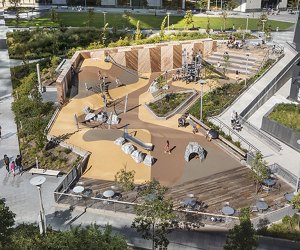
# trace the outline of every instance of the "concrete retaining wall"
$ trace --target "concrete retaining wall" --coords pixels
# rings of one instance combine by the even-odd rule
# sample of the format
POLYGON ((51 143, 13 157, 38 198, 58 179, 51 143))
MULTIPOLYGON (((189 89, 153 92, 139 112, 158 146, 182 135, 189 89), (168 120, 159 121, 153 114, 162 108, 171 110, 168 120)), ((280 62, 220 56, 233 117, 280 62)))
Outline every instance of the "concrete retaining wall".
POLYGON ((122 66, 140 72, 145 72, 149 73, 154 72, 164 72, 164 71, 182 67, 182 51, 186 49, 189 59, 193 53, 201 52, 204 58, 213 52, 217 50, 217 42, 209 39, 204 39, 184 41, 166 42, 167 43, 152 44, 133 46, 110 48, 92 50, 78 51, 75 53, 70 61, 69 66, 64 69, 56 80, 57 92, 57 98, 60 103, 64 103, 66 100, 67 94, 70 89, 71 83, 71 65, 73 65, 75 69, 79 66, 83 59, 92 58, 98 58, 105 59, 105 54, 109 53, 112 59, 122 66))
POLYGON ((297 145, 297 140, 300 140, 300 132, 298 132, 288 127, 268 118, 268 116, 272 111, 273 109, 269 112, 264 116, 263 115, 262 125, 261 129, 276 138, 298 151, 300 152, 300 146, 298 143, 297 145))

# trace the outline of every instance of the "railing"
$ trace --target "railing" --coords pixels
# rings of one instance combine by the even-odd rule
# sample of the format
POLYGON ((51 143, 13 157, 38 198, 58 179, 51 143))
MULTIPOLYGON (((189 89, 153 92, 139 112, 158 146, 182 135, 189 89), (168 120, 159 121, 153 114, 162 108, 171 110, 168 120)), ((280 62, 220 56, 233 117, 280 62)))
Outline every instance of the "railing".
POLYGON ((224 133, 232 137, 233 134, 237 139, 238 142, 243 143, 247 146, 248 146, 248 151, 260 152, 260 150, 259 150, 253 145, 241 136, 231 128, 219 119, 216 117, 212 117, 208 118, 211 120, 215 120, 219 125, 218 126, 224 133), (228 133, 227 134, 224 130, 224 128, 226 129, 228 133))
POLYGON ((239 118, 241 122, 244 126, 245 127, 251 132, 259 139, 264 142, 266 142, 266 143, 277 151, 279 151, 283 148, 281 148, 281 144, 278 143, 273 139, 269 136, 267 135, 259 129, 250 123, 245 119, 243 117, 239 116, 239 118))
POLYGON ((265 62, 269 59, 269 54, 270 56, 269 48, 263 58, 263 60, 262 60, 258 69, 258 71, 264 66, 265 62))
MULTIPOLYGON (((73 194, 54 191, 54 196, 63 198, 55 201, 67 204, 74 208, 77 207, 84 207, 85 210, 88 209, 106 210, 108 212, 118 212, 130 215, 134 215, 136 206, 140 206, 143 204, 136 202, 129 202, 120 200, 103 198, 94 197, 83 195, 77 195, 73 194)), ((233 226, 239 223, 239 218, 235 216, 231 216, 220 214, 203 212, 187 209, 173 208, 173 211, 177 214, 177 219, 180 218, 180 220, 185 220, 187 214, 190 214, 194 216, 200 216, 195 218, 195 221, 200 222, 207 224, 216 224, 216 223, 212 223, 211 218, 222 218, 222 223, 217 223, 218 226, 234 227, 233 226)))
POLYGON ((45 134, 50 130, 55 120, 56 119, 59 112, 61 108, 61 105, 59 105, 56 109, 48 123, 44 131, 45 134))
POLYGON ((298 177, 289 171, 278 164, 276 163, 274 163, 269 166, 267 166, 271 169, 272 173, 274 173, 279 176, 283 178, 286 182, 290 183, 292 186, 296 186, 297 180, 298 177))
POLYGON ((256 229, 258 225, 260 220, 263 219, 265 220, 266 219, 271 223, 277 222, 277 221, 281 220, 284 216, 288 215, 292 215, 296 213, 296 210, 290 205, 289 205, 267 213, 264 213, 253 219, 251 221, 256 229))
POLYGON ((116 62, 113 57, 109 54, 109 57, 113 64, 114 64, 127 72, 135 76, 142 77, 140 76, 139 76, 138 71, 136 71, 125 66, 116 62))
POLYGON ((66 194, 64 193, 69 190, 70 186, 82 175, 85 170, 87 163, 87 161, 90 155, 88 152, 83 158, 80 163, 73 167, 65 177, 64 179, 56 189, 55 188, 54 194, 54 198, 57 203, 61 198, 62 194, 66 194))

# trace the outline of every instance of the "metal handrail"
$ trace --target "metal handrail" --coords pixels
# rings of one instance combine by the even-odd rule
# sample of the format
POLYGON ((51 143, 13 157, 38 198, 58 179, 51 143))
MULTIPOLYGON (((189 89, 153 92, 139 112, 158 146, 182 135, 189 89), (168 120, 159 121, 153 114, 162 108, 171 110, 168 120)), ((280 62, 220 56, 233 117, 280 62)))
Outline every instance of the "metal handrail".
MULTIPOLYGON (((144 204, 139 203, 122 201, 118 200, 104 198, 92 197, 88 197, 84 195, 73 194, 57 192, 58 191, 53 191, 54 195, 60 195, 60 197, 64 195, 67 196, 77 198, 88 198, 92 200, 97 201, 110 202, 116 204, 116 203, 119 204, 135 206, 140 206, 144 204)), ((185 209, 179 209, 173 208, 173 211, 189 213, 194 214, 199 214, 218 217, 230 218, 238 221, 239 217, 226 215, 222 214, 217 214, 204 212, 196 211, 185 209)))
POLYGON ((114 64, 119 67, 131 74, 135 76, 138 76, 139 78, 143 77, 138 74, 138 71, 136 71, 125 66, 121 64, 116 62, 113 57, 109 54, 109 57, 110 59, 113 63, 114 64))
POLYGON ((278 151, 280 151, 282 148, 280 143, 278 143, 269 136, 267 135, 259 129, 252 124, 250 123, 245 119, 241 116, 239 116, 239 119, 243 125, 245 125, 249 130, 254 132, 254 135, 257 135, 258 138, 263 140, 269 144, 271 146, 278 151))
MULTIPOLYGON (((211 119, 216 120, 219 124, 220 122, 220 128, 222 129, 224 126, 229 132, 230 137, 232 133, 234 135, 239 139, 237 140, 244 142, 247 146, 248 144, 248 148, 251 149, 256 152, 260 152, 260 150, 258 149, 253 145, 237 133, 231 128, 226 124, 216 117, 212 117, 208 118, 211 119)), ((250 149, 249 151, 251 151, 250 149)))
POLYGON ((280 165, 278 163, 274 163, 268 166, 271 169, 272 173, 275 173, 280 176, 284 179, 289 183, 292 185, 296 185, 298 177, 294 174, 292 173, 288 170, 284 168, 280 165))
POLYGON ((61 105, 58 105, 58 106, 54 112, 45 129, 44 128, 44 133, 47 133, 51 128, 54 122, 57 117, 58 114, 61 109, 61 105))

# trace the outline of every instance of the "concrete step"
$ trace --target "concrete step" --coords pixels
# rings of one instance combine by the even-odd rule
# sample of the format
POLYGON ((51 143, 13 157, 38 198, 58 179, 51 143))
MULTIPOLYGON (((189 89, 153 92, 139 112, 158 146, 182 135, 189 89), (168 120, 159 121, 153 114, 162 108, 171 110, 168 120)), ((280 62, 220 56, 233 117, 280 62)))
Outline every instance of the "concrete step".
MULTIPOLYGON (((222 67, 225 63, 224 61, 220 60, 215 60, 214 58, 212 59, 208 59, 207 62, 208 62, 214 66, 217 67, 218 61, 222 67)), ((246 68, 246 63, 242 63, 234 62, 229 61, 230 66, 237 67, 246 68)), ((260 66, 261 65, 257 63, 253 64, 248 63, 248 67, 249 69, 251 68, 257 70, 260 66)))
MULTIPOLYGON (((245 68, 237 67, 230 67, 226 68, 226 71, 232 73, 236 73, 236 70, 238 70, 240 74, 246 74, 246 70, 245 68)), ((248 68, 248 74, 251 75, 257 72, 258 71, 250 68, 248 68)), ((223 73, 223 67, 221 67, 217 69, 219 72, 223 73)))
MULTIPOLYGON (((227 51, 229 56, 229 60, 237 60, 246 61, 247 59, 246 53, 244 54, 235 54, 227 51)), ((248 62, 254 62, 259 60, 263 58, 262 56, 255 56, 255 57, 250 55, 248 58, 248 62)), ((213 56, 215 57, 224 58, 224 53, 222 52, 215 52, 210 56, 209 57, 213 56)))
MULTIPOLYGON (((247 59, 245 58, 238 58, 230 57, 229 60, 229 62, 236 63, 245 64, 247 63, 247 59)), ((224 58, 222 54, 222 56, 216 55, 212 55, 208 57, 208 60, 223 61, 224 61, 224 58)), ((259 64, 260 60, 248 60, 248 65, 257 64, 259 64)))

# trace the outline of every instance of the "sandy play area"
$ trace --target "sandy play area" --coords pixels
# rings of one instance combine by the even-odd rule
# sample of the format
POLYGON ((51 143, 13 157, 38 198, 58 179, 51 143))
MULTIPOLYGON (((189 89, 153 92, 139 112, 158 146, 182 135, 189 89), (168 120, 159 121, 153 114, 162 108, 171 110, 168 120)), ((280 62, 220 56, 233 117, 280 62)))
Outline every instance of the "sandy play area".
MULTIPOLYGON (((143 74, 143 78, 139 78, 137 74, 125 70, 111 63, 107 63, 101 60, 85 59, 78 74, 78 94, 72 98, 63 107, 49 133, 54 136, 68 135, 66 142, 91 152, 91 156, 84 177, 107 180, 113 180, 116 173, 122 168, 135 171, 135 180, 138 184, 156 177, 162 184, 170 186, 239 167, 240 163, 227 154, 215 142, 208 142, 202 134, 193 134, 191 125, 185 128, 176 126, 180 113, 166 120, 158 120, 145 108, 144 104, 152 100, 152 96, 148 91, 149 85, 158 74, 143 74), (98 75, 99 70, 106 76, 109 83, 109 95, 115 100, 119 100, 118 104, 109 109, 118 113, 121 120, 118 126, 93 128, 89 128, 81 124, 78 131, 74 119, 74 114, 82 117, 84 107, 88 106, 95 110, 103 107, 103 100, 97 91, 87 91, 85 87, 86 82, 91 89, 96 89, 99 82, 98 75), (147 166, 142 163, 136 164, 131 156, 124 153, 120 146, 114 144, 114 140, 123 135, 124 125, 128 125, 129 132, 134 133, 140 140, 154 144, 154 151, 145 153, 153 155, 157 160, 152 167, 147 166), (187 163, 184 159, 185 149, 189 142, 198 142, 207 152, 207 158, 202 162, 198 159, 193 159, 187 163), (169 146, 173 149, 171 154, 164 154, 164 148, 167 139, 171 142, 169 146), (124 98, 128 93, 128 112, 122 113, 125 104, 124 98), (117 77, 123 85, 118 87, 115 82, 117 77)), ((178 81, 170 85, 170 92, 189 88, 200 90, 200 85, 190 86, 178 81)), ((208 90, 209 86, 204 86, 204 90, 208 90)))

